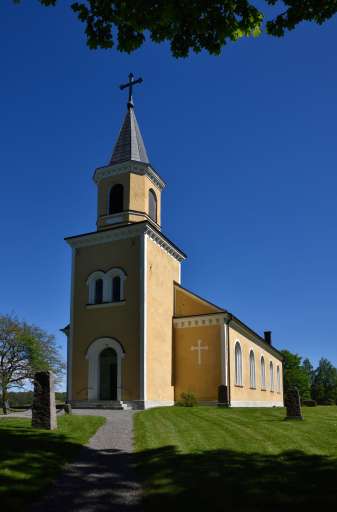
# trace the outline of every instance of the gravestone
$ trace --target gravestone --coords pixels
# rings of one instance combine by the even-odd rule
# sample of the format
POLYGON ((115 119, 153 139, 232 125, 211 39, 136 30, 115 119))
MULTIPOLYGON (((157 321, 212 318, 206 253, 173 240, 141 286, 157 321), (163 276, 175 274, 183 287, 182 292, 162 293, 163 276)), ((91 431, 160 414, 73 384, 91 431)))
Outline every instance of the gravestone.
POLYGON ((227 407, 229 406, 228 397, 228 389, 226 385, 222 385, 218 386, 218 406, 227 407))
POLYGON ((72 413, 72 407, 70 403, 65 403, 64 407, 64 411, 66 415, 67 414, 71 415, 72 413))
POLYGON ((32 427, 35 428, 52 430, 57 428, 54 383, 54 374, 49 371, 35 372, 34 379, 34 393, 32 409, 32 427))
POLYGON ((285 404, 287 411, 287 415, 285 419, 288 420, 303 420, 301 409, 300 397, 298 389, 296 387, 289 389, 285 397, 285 404))

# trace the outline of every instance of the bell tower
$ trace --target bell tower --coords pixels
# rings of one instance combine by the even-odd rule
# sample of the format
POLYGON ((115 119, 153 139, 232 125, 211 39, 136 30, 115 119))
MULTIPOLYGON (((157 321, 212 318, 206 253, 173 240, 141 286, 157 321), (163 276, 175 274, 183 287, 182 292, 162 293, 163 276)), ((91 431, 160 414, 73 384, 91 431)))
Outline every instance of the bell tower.
POLYGON ((95 169, 94 178, 98 194, 97 231, 67 238, 67 242, 72 250, 71 310, 68 337, 68 398, 74 406, 95 406, 122 407, 126 405, 139 408, 173 404, 174 390, 172 380, 173 357, 172 348, 173 337, 172 322, 174 311, 174 287, 176 282, 180 282, 180 266, 185 257, 184 253, 161 232, 161 193, 164 187, 164 182, 150 164, 141 133, 136 119, 132 97, 132 87, 142 79, 135 80, 130 73, 128 83, 120 87, 129 89, 127 111, 108 165, 95 169))
POLYGON ((98 191, 98 207, 97 230, 109 229, 113 226, 125 225, 143 221, 150 221, 157 229, 161 230, 161 193, 165 185, 163 181, 150 164, 144 143, 135 114, 132 91, 134 85, 142 82, 141 78, 135 80, 130 72, 128 84, 120 85, 120 89, 129 88, 129 98, 127 104, 127 111, 108 165, 95 170, 94 178, 98 191))

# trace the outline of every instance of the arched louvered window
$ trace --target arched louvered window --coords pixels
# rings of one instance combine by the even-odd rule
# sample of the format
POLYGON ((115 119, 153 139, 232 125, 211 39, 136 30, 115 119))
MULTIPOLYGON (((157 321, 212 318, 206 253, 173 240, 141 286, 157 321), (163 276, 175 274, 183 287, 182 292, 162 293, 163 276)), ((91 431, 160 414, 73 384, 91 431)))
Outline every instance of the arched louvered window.
POLYGON ((270 390, 273 391, 274 391, 274 369, 273 364, 274 363, 270 362, 270 390))
POLYGON ((95 281, 95 299, 94 303, 97 304, 101 304, 103 301, 103 279, 100 278, 95 281))
POLYGON ((277 392, 280 393, 281 391, 281 381, 280 368, 281 367, 277 366, 277 392))
POLYGON ((121 280, 120 276, 114 276, 112 280, 112 300, 113 302, 117 302, 121 300, 121 280))
POLYGON ((256 379, 255 362, 255 358, 253 350, 251 350, 250 353, 249 358, 250 376, 250 388, 256 388, 256 379))
POLYGON ((122 212, 124 207, 123 202, 124 190, 123 185, 119 184, 116 184, 111 188, 109 198, 109 214, 113 214, 117 213, 122 212))
POLYGON ((239 342, 237 342, 235 346, 235 384, 239 386, 242 386, 243 379, 242 378, 242 352, 241 347, 239 342))
POLYGON ((261 358, 261 387, 264 391, 266 388, 266 377, 265 360, 263 356, 261 358))
POLYGON ((149 214, 150 218, 156 222, 157 222, 157 198, 155 193, 151 188, 149 191, 149 214))

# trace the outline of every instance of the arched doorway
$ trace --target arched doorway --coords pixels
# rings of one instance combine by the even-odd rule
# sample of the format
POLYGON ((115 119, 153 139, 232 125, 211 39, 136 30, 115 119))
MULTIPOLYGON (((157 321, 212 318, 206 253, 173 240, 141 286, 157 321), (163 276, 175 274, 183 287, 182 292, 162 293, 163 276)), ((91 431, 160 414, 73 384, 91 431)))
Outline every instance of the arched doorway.
POLYGON ((100 372, 100 400, 117 400, 117 376, 118 374, 117 357, 116 351, 112 348, 105 348, 100 354, 99 360, 100 372))
POLYGON ((93 341, 90 345, 87 351, 86 358, 88 361, 88 400, 122 400, 122 364, 125 354, 123 347, 119 341, 113 338, 100 338, 93 341), (108 394, 105 390, 109 382, 113 384, 108 388, 113 390, 113 394, 108 394), (102 396, 113 396, 116 398, 102 398, 102 396))

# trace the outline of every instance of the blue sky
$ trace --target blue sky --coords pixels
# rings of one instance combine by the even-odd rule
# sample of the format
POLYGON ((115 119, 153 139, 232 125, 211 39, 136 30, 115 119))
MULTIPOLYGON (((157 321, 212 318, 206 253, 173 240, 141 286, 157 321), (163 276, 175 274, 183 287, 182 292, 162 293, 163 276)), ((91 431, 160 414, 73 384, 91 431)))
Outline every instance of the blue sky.
POLYGON ((126 97, 118 88, 130 71, 145 78, 135 93, 136 112, 151 162, 167 183, 163 199, 163 231, 189 255, 182 272, 183 285, 229 310, 257 331, 272 330, 274 344, 309 357, 315 364, 322 355, 337 365, 336 190, 337 186, 336 103, 337 69, 335 62, 337 17, 321 27, 305 24, 282 40, 265 37, 240 41, 225 48, 220 57, 210 57, 205 53, 182 60, 174 60, 167 45, 148 44, 130 56, 112 51, 91 51, 87 49, 81 26, 64 1, 56 8, 43 8, 36 2, 23 2, 19 7, 8 0, 0 4, 0 58, 1 62, 0 109, 1 184, 0 191, 1 252, 1 280, 0 313, 12 312, 54 334, 64 349, 64 337, 59 331, 69 320, 70 251, 62 238, 96 229, 96 189, 91 177, 95 168, 107 163, 125 111, 126 97))

